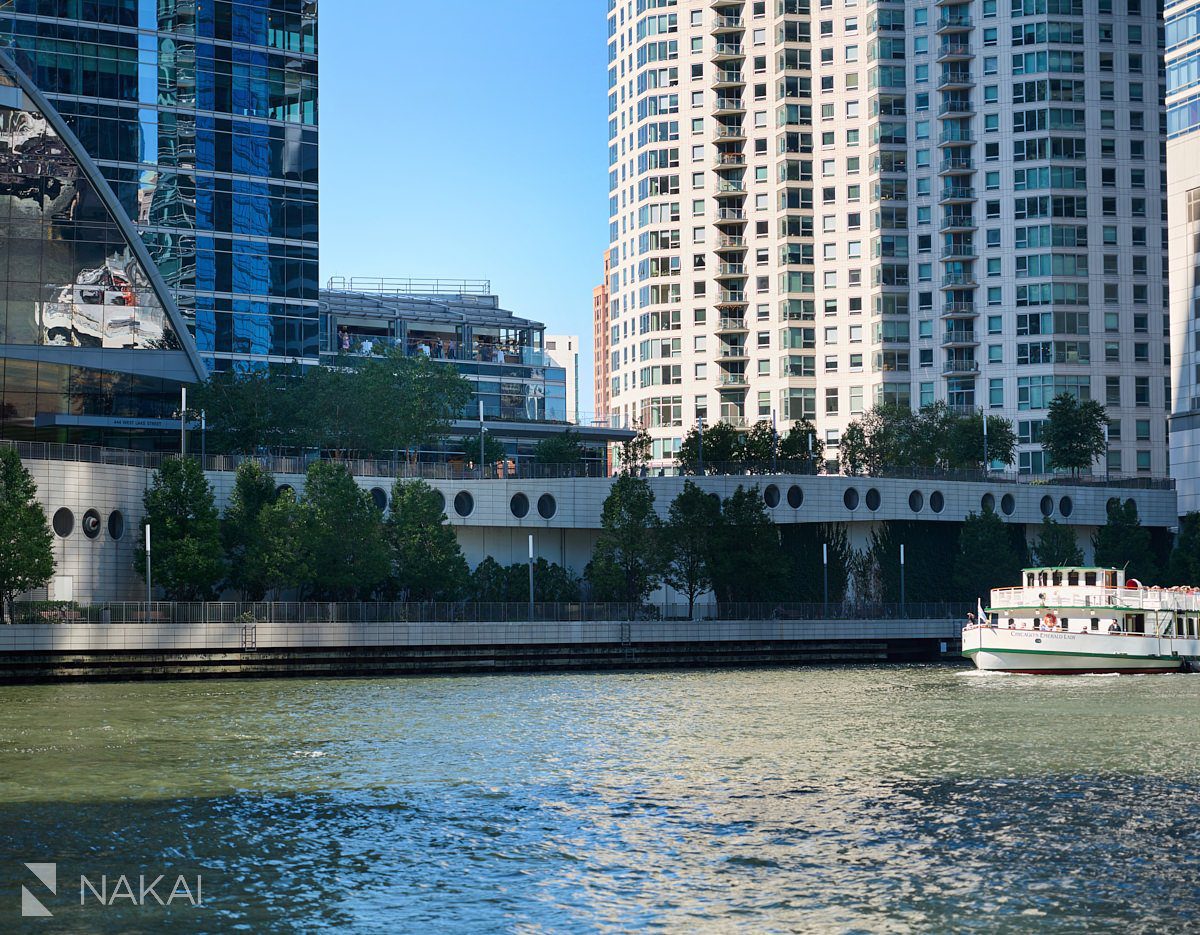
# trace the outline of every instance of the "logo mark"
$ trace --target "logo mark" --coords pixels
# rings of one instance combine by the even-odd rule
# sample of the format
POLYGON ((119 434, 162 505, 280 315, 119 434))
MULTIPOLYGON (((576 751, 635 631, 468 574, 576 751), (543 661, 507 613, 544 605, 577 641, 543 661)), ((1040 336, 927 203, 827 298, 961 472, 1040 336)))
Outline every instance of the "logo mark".
MULTIPOLYGON (((57 863, 24 863, 25 867, 34 874, 51 895, 57 895, 57 863)), ((53 915, 32 892, 22 884, 21 889, 21 916, 26 917, 49 917, 53 915)))

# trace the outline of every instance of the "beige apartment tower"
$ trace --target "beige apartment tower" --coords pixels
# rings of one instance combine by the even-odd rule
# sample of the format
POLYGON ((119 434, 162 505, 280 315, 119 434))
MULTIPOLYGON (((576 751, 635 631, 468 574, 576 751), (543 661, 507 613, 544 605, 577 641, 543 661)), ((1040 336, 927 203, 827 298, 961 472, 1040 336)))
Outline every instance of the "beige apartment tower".
POLYGON ((832 458, 845 425, 881 400, 918 407, 940 399, 959 412, 982 411, 1011 419, 1020 439, 1017 471, 1037 475, 1049 469, 1039 438, 1048 403, 1062 391, 1102 401, 1110 416, 1110 449, 1096 473, 1163 475, 1167 470, 1165 413, 1170 395, 1164 260, 1162 99, 1156 6, 1148 0, 956 0, 937 3, 837 0, 613 0, 609 5, 610 268, 606 318, 608 408, 652 433, 656 465, 668 467, 683 436, 700 418, 746 427, 774 415, 782 432, 801 416, 813 420, 832 458))

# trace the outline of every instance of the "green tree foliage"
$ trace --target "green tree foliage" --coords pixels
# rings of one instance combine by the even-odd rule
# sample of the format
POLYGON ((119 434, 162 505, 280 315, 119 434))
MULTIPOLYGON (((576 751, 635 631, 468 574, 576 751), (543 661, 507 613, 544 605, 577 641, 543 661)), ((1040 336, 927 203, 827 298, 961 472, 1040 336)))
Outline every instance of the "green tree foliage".
POLYGON ((602 508, 601 529, 592 559, 585 573, 592 586, 597 600, 621 601, 640 604, 656 589, 661 579, 663 564, 660 541, 662 524, 654 509, 654 496, 646 480, 622 474, 615 480, 602 508))
POLYGON ((392 507, 386 525, 386 533, 391 552, 391 588, 408 600, 421 601, 429 600, 450 601, 459 599, 466 589, 469 576, 469 568, 454 531, 447 521, 438 493, 423 480, 396 482, 392 492, 392 507))
POLYGON ((267 592, 296 591, 303 595, 307 594, 315 575, 314 538, 306 506, 297 500, 294 490, 286 489, 278 494, 273 502, 264 506, 259 516, 262 556, 262 584, 267 592))
POLYGON ((957 598, 963 600, 977 599, 986 602, 993 587, 1010 586, 1019 580, 1024 557, 1021 551, 1014 547, 1013 533, 992 509, 978 513, 969 513, 962 525, 958 541, 959 549, 954 568, 954 593, 957 598))
POLYGON ((622 442, 619 452, 619 466, 622 473, 637 475, 643 472, 647 466, 652 452, 652 438, 644 427, 639 423, 632 438, 622 442))
POLYGON ((391 559, 384 539, 380 514, 368 493, 360 488, 344 466, 326 461, 310 464, 307 472, 303 505, 306 534, 312 557, 312 573, 307 585, 312 597, 323 600, 343 601, 369 598, 387 581, 391 559))
POLYGON ((543 438, 534 446, 534 461, 539 464, 578 465, 583 463, 586 451, 578 432, 568 429, 561 433, 543 438))
POLYGON ((1059 523, 1048 517, 1044 517, 1033 550, 1033 561, 1038 566, 1078 566, 1083 564, 1084 560, 1083 552, 1079 547, 1074 531, 1069 525, 1059 523))
MULTIPOLYGON (((881 404, 850 424, 842 435, 839 452, 842 469, 847 474, 879 475, 887 468, 978 469, 983 463, 983 415, 979 413, 963 416, 952 413, 940 400, 914 413, 901 405, 881 404)), ((1010 464, 1015 455, 1016 436, 1011 422, 997 416, 987 416, 988 460, 1010 464)))
MULTIPOLYGON (((483 452, 485 465, 493 465, 508 458, 504 445, 490 432, 483 432, 484 444, 483 452)), ((480 457, 480 436, 477 431, 474 435, 463 436, 456 447, 466 463, 478 466, 480 457)))
POLYGON ((760 420, 754 424, 744 438, 736 462, 753 473, 765 473, 771 470, 773 463, 777 465, 782 458, 780 451, 781 439, 772 423, 766 420, 760 420))
POLYGON ((782 593, 784 563, 778 530, 768 514, 758 487, 745 488, 740 485, 722 504, 722 518, 713 552, 712 572, 713 588, 719 602, 763 602, 777 600, 782 593))
POLYGON ((274 477, 255 461, 247 461, 238 466, 233 490, 221 524, 222 541, 227 561, 227 584, 240 592, 244 600, 261 601, 268 589, 267 556, 264 546, 261 519, 263 509, 273 503, 276 497, 276 485, 274 477))
POLYGON ((213 452, 254 453, 263 448, 315 448, 347 454, 389 456, 444 437, 471 398, 470 384, 451 366, 421 357, 408 357, 397 347, 387 354, 366 358, 341 357, 331 367, 292 367, 215 373, 194 392, 193 407, 205 409, 209 426, 208 445, 213 452))
MULTIPOLYGON (((729 470, 730 465, 740 463, 743 441, 741 434, 729 423, 721 421, 705 426, 703 432, 703 460, 706 474, 729 470)), ((683 439, 676 459, 681 471, 688 474, 698 474, 701 445, 701 432, 694 426, 683 439)))
POLYGON ((1180 519, 1179 530, 1169 557, 1168 574, 1168 584, 1200 586, 1200 512, 1190 512, 1180 519))
POLYGON ((803 602, 822 602, 824 598, 824 572, 822 546, 826 546, 828 555, 829 601, 835 603, 841 603, 846 597, 849 579, 851 556, 845 525, 805 523, 784 525, 779 527, 788 581, 788 599, 803 602))
POLYGON ((789 430, 780 440, 779 459, 787 463, 789 470, 794 469, 798 464, 800 472, 809 473, 819 473, 823 471, 825 463, 824 444, 819 437, 815 426, 808 419, 801 419, 793 422, 789 430))
POLYGON ((706 493, 690 481, 685 481, 682 491, 673 499, 663 531, 663 543, 667 562, 663 578, 669 585, 686 596, 688 601, 688 617, 692 618, 697 597, 712 588, 713 551, 721 531, 722 513, 719 499, 706 493))
POLYGON ((14 448, 0 448, 0 592, 1 610, 12 620, 12 604, 17 594, 47 584, 55 568, 51 535, 43 507, 36 498, 36 485, 14 448))
MULTIPOLYGON (((529 598, 528 564, 515 563, 506 567, 500 565, 490 557, 486 557, 471 574, 470 592, 473 599, 481 602, 512 603, 524 604, 529 598)), ((580 582, 567 568, 539 557, 534 563, 534 601, 539 602, 573 602, 580 600, 580 582)))
POLYGON ((205 477, 198 460, 191 458, 170 458, 162 463, 143 499, 145 515, 142 525, 143 532, 136 549, 135 569, 145 578, 146 564, 144 528, 149 522, 152 539, 152 582, 164 590, 168 599, 182 601, 213 600, 226 569, 221 540, 221 528, 212 490, 205 477))
POLYGON ((905 544, 905 597, 908 602, 935 602, 961 599, 953 587, 953 571, 957 554, 961 523, 898 520, 882 522, 872 534, 871 556, 876 568, 880 600, 897 603, 900 599, 900 585, 899 546, 905 544))
POLYGON ((1149 584, 1155 583, 1158 573, 1158 567, 1152 546, 1150 531, 1141 525, 1135 501, 1129 498, 1123 502, 1115 497, 1107 506, 1107 523, 1098 529, 1093 537, 1094 561, 1098 566, 1124 568, 1128 576, 1149 584))
POLYGON ((1105 454, 1107 446, 1105 432, 1107 416, 1104 407, 1096 400, 1079 400, 1069 393, 1063 393, 1052 399, 1042 430, 1042 445, 1053 466, 1058 469, 1069 470, 1075 475, 1090 467, 1096 459, 1105 454))

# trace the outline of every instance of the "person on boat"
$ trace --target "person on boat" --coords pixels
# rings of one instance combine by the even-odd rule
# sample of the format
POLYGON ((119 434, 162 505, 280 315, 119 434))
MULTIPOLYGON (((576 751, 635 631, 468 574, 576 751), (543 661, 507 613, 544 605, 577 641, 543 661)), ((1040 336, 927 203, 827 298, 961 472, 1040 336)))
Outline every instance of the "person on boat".
POLYGON ((968 611, 967 618, 967 626, 970 627, 974 626, 976 623, 976 619, 974 613, 968 611))
POLYGON ((1120 633, 1121 629, 1119 623, 1114 619, 1110 624, 1108 630, 1109 634, 1116 633, 1120 633))

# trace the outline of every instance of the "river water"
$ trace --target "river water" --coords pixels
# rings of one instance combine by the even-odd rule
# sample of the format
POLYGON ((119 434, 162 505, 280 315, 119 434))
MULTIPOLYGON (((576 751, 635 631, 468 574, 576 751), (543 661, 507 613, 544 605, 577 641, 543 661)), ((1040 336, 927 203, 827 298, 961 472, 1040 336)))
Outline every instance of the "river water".
POLYGON ((0 691, 0 931, 399 932, 1072 932, 1200 932, 1200 675, 1042 677, 989 674, 946 666, 357 680, 280 680, 9 687, 0 691), (203 876, 200 908, 179 898, 169 906, 79 903, 79 878, 142 874, 203 876), (20 919, 21 884, 41 897, 52 919, 20 919), (57 862, 57 894, 51 894, 21 864, 57 862))

